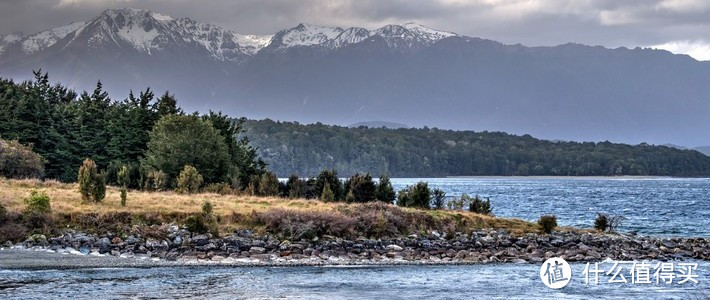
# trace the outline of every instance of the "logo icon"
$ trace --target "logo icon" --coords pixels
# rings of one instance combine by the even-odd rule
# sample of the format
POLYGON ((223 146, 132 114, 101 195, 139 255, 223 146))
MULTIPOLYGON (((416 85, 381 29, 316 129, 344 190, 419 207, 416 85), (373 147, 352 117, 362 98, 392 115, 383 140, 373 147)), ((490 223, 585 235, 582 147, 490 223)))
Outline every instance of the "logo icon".
POLYGON ((558 257, 554 257, 545 261, 542 266, 540 270, 540 277, 543 283, 548 287, 554 289, 559 289, 565 287, 569 282, 572 276, 571 268, 567 262, 563 259, 558 257))

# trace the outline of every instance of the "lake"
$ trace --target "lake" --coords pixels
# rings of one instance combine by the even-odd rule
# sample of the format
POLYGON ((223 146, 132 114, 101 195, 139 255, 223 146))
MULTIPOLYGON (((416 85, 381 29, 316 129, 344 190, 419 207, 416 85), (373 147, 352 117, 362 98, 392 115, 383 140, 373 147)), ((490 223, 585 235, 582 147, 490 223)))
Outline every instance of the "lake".
POLYGON ((472 177, 470 178, 396 178, 391 180, 396 190, 420 181, 427 181, 430 187, 444 190, 448 196, 458 196, 464 193, 486 197, 490 197, 494 214, 498 216, 519 218, 530 221, 535 221, 543 214, 553 214, 557 216, 559 226, 592 227, 597 211, 626 217, 619 231, 634 231, 640 234, 656 236, 679 236, 710 237, 710 178, 642 178, 622 177, 618 178, 550 177, 472 177))

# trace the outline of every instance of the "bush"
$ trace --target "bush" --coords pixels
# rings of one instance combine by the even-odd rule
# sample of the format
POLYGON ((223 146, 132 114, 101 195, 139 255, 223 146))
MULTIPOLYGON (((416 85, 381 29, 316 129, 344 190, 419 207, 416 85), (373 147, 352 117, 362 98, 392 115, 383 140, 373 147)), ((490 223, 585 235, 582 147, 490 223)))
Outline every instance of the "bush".
POLYGON ((542 231, 547 234, 550 234, 557 226, 556 216, 552 215, 542 215, 538 221, 538 225, 540 226, 542 231))
POLYGON ((433 208, 439 210, 443 208, 445 204, 445 200, 446 194, 443 190, 437 188, 433 190, 433 197, 432 204, 433 208))
POLYGON ((490 199, 486 197, 486 201, 484 201, 477 195, 469 201, 469 211, 471 212, 483 214, 490 214, 491 212, 491 208, 490 199))
POLYGON ((618 227, 626 219, 622 216, 609 215, 604 213, 597 213, 596 220, 595 218, 594 228, 602 232, 607 230, 610 232, 615 232, 618 227))
POLYGON ((227 195, 235 193, 230 184, 226 183, 214 183, 206 186, 203 190, 204 192, 209 193, 213 193, 223 195, 227 195))
POLYGON ((392 185, 389 177, 385 174, 381 175, 377 184, 377 188, 376 195, 377 200, 391 204, 393 204, 396 199, 396 194, 392 185))
POLYGON ((326 184, 324 187, 320 197, 320 200, 324 202, 332 202, 335 200, 334 195, 334 194, 331 189, 329 184, 326 184))
POLYGON ((377 200, 376 191, 376 186, 370 174, 361 174, 357 173, 350 178, 348 188, 348 196, 346 200, 348 202, 355 202, 362 203, 369 202, 377 200))
POLYGON ((266 172, 261 175, 258 186, 258 194, 262 196, 277 196, 279 193, 279 184, 278 177, 274 173, 270 172, 266 172))
POLYGON ((180 173, 177 179, 177 193, 195 193, 199 191, 203 183, 203 178, 201 174, 197 170, 197 169, 189 165, 185 165, 183 169, 180 173))
POLYGON ((34 213, 45 214, 51 212, 50 197, 44 192, 32 191, 30 197, 26 199, 26 206, 27 204, 26 212, 30 213, 34 213))
POLYGON ((416 184, 408 187, 400 191, 398 195, 398 206, 407 207, 411 207, 424 208, 429 209, 431 200, 431 191, 428 187, 428 182, 419 182, 416 184))
POLYGON ((104 175, 98 173, 96 163, 92 160, 88 158, 83 161, 83 163, 79 170, 77 180, 79 184, 79 192, 81 193, 82 199, 84 202, 92 201, 96 203, 100 202, 105 198, 106 188, 104 175))
POLYGON ((144 189, 151 190, 161 191, 167 189, 167 176, 164 172, 152 170, 148 172, 147 177, 144 183, 144 189))
POLYGON ((38 154, 32 151, 31 147, 25 146, 16 141, 5 141, 0 138, 0 176, 19 179, 26 178, 39 178, 43 177, 45 160, 38 154))
POLYGON ((124 187, 123 186, 120 190, 120 194, 121 204, 122 207, 125 207, 127 203, 127 189, 124 187))
POLYGON ((26 227, 20 224, 12 223, 8 223, 0 226, 0 243, 3 243, 7 241, 14 242, 19 242, 24 240, 27 236, 27 231, 28 231, 26 227))
POLYGON ((329 235, 341 237, 350 237, 352 232, 351 229, 354 223, 353 219, 338 212, 324 211, 304 211, 277 209, 273 209, 265 212, 253 212, 252 218, 257 224, 264 225, 267 232, 289 240, 309 239, 325 235, 329 235))
POLYGON ((597 213, 597 216, 594 223, 594 228, 602 232, 606 231, 609 227, 609 222, 608 215, 603 213, 597 213))
POLYGON ((194 215, 187 217, 185 221, 185 225, 188 231, 192 233, 197 233, 201 234, 206 233, 211 233, 216 236, 218 235, 218 226, 217 221, 213 213, 213 205, 209 201, 205 201, 202 206, 202 213, 198 215, 194 215))

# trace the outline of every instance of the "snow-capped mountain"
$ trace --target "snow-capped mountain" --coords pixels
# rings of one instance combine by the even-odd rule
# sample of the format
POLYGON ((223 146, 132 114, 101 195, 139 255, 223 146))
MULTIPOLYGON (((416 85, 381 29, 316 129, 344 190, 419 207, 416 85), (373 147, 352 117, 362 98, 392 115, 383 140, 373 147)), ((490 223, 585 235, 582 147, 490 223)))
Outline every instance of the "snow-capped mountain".
POLYGON ((78 90, 92 90, 99 79, 115 100, 123 99, 130 90, 151 89, 175 93, 185 110, 221 110, 231 115, 347 125, 361 121, 382 120, 418 126, 424 125, 455 129, 495 130, 532 135, 547 139, 666 143, 685 145, 706 145, 710 143, 710 63, 660 50, 593 47, 576 44, 568 44, 551 47, 525 47, 435 30, 415 23, 395 24, 370 29, 358 27, 344 28, 302 24, 267 35, 246 35, 214 25, 186 18, 175 18, 147 10, 116 9, 105 11, 95 18, 29 35, 9 34, 0 37, 0 77, 22 80, 31 78, 32 70, 43 69, 52 78, 78 90))
POLYGON ((448 37, 457 36, 452 33, 434 30, 414 23, 409 23, 402 25, 390 25, 371 31, 364 28, 355 27, 344 29, 337 27, 329 27, 301 24, 289 29, 283 30, 273 35, 244 35, 213 25, 186 18, 175 19, 166 15, 145 10, 125 8, 107 10, 97 17, 87 22, 78 22, 40 32, 29 36, 13 35, 5 35, 0 43, 0 54, 13 45, 19 47, 21 55, 30 55, 44 50, 55 44, 61 44, 59 51, 77 46, 95 50, 104 50, 112 48, 131 48, 143 54, 151 55, 182 49, 202 50, 218 61, 238 62, 256 54, 262 49, 270 45, 275 49, 285 49, 295 47, 320 46, 329 49, 335 49, 351 44, 358 43, 372 36, 382 36, 391 47, 413 47, 427 45, 448 37))

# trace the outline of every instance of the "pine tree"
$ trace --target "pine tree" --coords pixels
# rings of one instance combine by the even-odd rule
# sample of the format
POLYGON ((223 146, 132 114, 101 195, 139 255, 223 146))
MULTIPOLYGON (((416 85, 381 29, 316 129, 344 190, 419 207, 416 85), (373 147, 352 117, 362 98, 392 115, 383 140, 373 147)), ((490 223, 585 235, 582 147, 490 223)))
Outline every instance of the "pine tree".
POLYGON ((386 174, 382 174, 379 179, 377 186, 377 200, 382 201, 388 203, 394 203, 396 196, 396 194, 388 176, 386 174))

